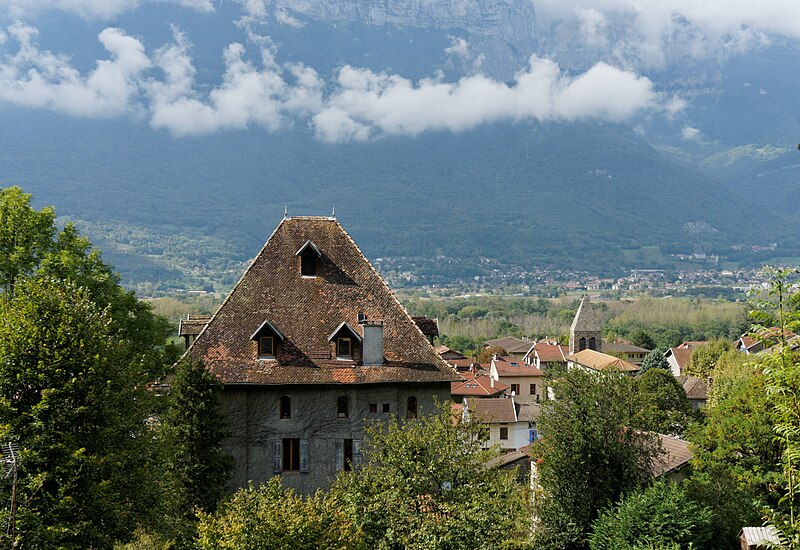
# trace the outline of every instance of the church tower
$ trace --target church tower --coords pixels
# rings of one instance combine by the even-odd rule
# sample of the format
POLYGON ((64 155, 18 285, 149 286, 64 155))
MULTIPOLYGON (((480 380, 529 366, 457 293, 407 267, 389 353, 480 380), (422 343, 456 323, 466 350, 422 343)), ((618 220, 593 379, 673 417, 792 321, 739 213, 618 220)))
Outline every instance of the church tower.
POLYGON ((584 294, 570 329, 569 350, 571 354, 579 352, 585 349, 589 349, 602 352, 601 328, 590 302, 588 296, 584 294))

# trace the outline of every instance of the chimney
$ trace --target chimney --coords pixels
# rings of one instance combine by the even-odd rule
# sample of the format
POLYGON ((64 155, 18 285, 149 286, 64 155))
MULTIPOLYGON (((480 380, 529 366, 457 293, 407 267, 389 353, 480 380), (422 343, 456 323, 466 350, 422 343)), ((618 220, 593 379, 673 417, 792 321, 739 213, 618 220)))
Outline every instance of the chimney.
POLYGON ((380 366, 384 364, 384 330, 383 321, 364 321, 363 328, 363 357, 362 362, 364 366, 380 366))

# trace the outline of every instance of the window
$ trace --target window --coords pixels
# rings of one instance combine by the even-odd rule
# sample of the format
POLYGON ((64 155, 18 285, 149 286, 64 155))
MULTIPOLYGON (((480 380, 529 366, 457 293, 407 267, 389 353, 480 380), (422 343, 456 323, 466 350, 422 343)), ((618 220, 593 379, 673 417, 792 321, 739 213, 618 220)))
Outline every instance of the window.
POLYGON ((343 443, 344 443, 344 452, 343 471, 350 471, 352 467, 353 459, 353 439, 345 439, 343 443))
POLYGON ((532 396, 536 395, 536 384, 530 384, 530 395, 532 396))
POLYGON ((344 396, 340 396, 337 400, 337 418, 341 418, 345 419, 349 417, 349 401, 348 397, 344 396))
POLYGON ((508 427, 500 427, 500 436, 499 436, 501 440, 508 440, 508 427))
POLYGON ((282 471, 300 471, 300 440, 292 438, 293 439, 282 439, 282 471))
POLYGON ((280 419, 287 419, 291 418, 291 398, 287 396, 282 396, 280 399, 280 419))
POLYGON ((369 412, 372 413, 377 413, 378 408, 377 403, 370 403, 369 406, 369 412))
POLYGON ((352 358, 352 342, 350 338, 337 338, 337 358, 352 358))
POLYGON ((520 385, 518 384, 511 384, 511 392, 515 395, 519 395, 520 393, 520 385))
POLYGON ((388 403, 383 403, 382 406, 382 412, 385 413, 389 413, 390 411, 390 404, 388 403))
POLYGON ((312 248, 308 247, 300 254, 301 262, 301 275, 307 277, 315 277, 317 270, 317 261, 318 257, 316 252, 312 248))
POLYGON ((271 336, 261 336, 259 339, 259 357, 274 357, 275 353, 274 338, 271 336))
POLYGON ((589 340, 589 349, 594 350, 596 350, 597 349, 596 344, 596 340, 594 337, 590 337, 589 340))
POLYGON ((586 339, 585 337, 581 337, 579 341, 579 347, 578 351, 582 351, 582 350, 586 349, 586 339))
POLYGON ((359 468, 362 464, 361 449, 361 440, 349 439, 344 439, 335 441, 336 451, 336 465, 337 471, 348 471, 359 468))
POLYGON ((417 418, 417 400, 415 396, 410 396, 407 400, 407 418, 417 418))

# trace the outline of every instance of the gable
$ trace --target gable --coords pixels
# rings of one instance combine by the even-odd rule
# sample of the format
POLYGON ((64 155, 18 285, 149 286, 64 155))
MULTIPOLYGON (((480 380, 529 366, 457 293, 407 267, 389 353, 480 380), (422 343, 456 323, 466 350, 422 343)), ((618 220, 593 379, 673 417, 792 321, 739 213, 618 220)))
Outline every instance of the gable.
POLYGON ((200 360, 225 384, 356 383, 410 382, 449 382, 458 378, 451 367, 442 360, 382 279, 339 223, 333 218, 311 217, 284 218, 230 294, 185 354, 200 360), (382 320, 384 328, 383 340, 385 364, 377 366, 342 365, 332 353, 329 337, 346 326, 359 338, 363 338, 363 327, 358 324, 360 312, 369 319, 382 320), (259 359, 252 337, 266 320, 284 337, 274 360, 259 359), (300 250, 311 251, 311 242, 319 254, 316 277, 301 277, 300 250))

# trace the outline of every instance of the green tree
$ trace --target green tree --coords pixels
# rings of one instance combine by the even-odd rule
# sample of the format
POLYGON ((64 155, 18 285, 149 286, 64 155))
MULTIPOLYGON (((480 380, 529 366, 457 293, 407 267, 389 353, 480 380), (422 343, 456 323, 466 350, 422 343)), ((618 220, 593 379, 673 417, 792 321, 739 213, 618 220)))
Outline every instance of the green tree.
POLYGON ((635 399, 633 379, 617 371, 595 372, 574 369, 562 374, 552 382, 556 399, 545 403, 538 423, 544 436, 537 445, 538 471, 542 494, 537 512, 540 521, 538 529, 539 544, 555 547, 586 547, 589 528, 601 510, 617 501, 623 496, 647 484, 651 478, 651 462, 659 451, 655 436, 632 429, 635 424, 635 399))
POLYGON ((232 465, 232 458, 223 450, 222 443, 226 433, 219 395, 222 387, 217 380, 204 366, 201 362, 186 360, 178 364, 175 374, 169 380, 170 389, 167 409, 163 416, 162 428, 163 440, 163 466, 165 471, 166 507, 169 513, 170 529, 181 540, 187 541, 193 537, 194 520, 198 511, 213 513, 217 504, 224 494, 232 465))
POLYGON ((646 349, 651 350, 655 348, 656 344, 651 334, 644 330, 639 328, 634 330, 630 335, 630 339, 632 344, 646 349))
POLYGON ((713 515, 710 509, 699 505, 688 497, 684 489, 680 485, 660 480, 641 492, 632 493, 616 506, 607 510, 594 522, 590 539, 590 549, 595 550, 628 550, 650 548, 664 548, 674 545, 679 548, 703 548, 710 540, 713 515))
POLYGON ((643 374, 649 370, 655 368, 664 370, 671 373, 671 367, 664 354, 666 349, 662 347, 657 347, 649 352, 645 357, 641 365, 640 374, 643 374))
POLYGON ((482 443, 488 439, 488 428, 483 424, 454 417, 449 404, 443 404, 438 413, 414 421, 402 423, 395 417, 385 425, 375 424, 369 428, 364 448, 368 461, 360 470, 340 476, 331 491, 364 534, 369 548, 495 548, 504 540, 522 539, 526 536, 529 514, 526 492, 516 482, 514 473, 485 468, 487 460, 496 455, 497 451, 481 449, 482 443))
POLYGON ((69 282, 43 278, 16 281, 14 296, 0 299, 0 422, 4 438, 12 438, 19 442, 21 460, 19 489, 18 542, 29 548, 106 548, 116 539, 126 537, 146 514, 152 497, 147 458, 150 452, 145 423, 148 399, 142 363, 127 361, 129 343, 119 339, 112 329, 111 315, 91 302, 87 291, 69 282))
POLYGON ((710 376, 719 357, 724 353, 734 348, 729 340, 717 340, 699 347, 692 352, 689 363, 686 368, 686 374, 705 380, 710 376))
POLYGON ((365 544, 363 534, 345 513, 342 504, 333 496, 320 493, 304 499, 281 487, 280 477, 276 477, 257 488, 251 486, 238 490, 229 501, 223 503, 215 514, 201 512, 198 527, 197 549, 202 550, 242 549, 255 550, 266 550, 281 549, 292 550, 365 549, 370 547, 365 544))
POLYGON ((693 419, 692 408, 683 388, 671 373, 662 369, 655 368, 634 379, 634 387, 636 394, 636 409, 632 425, 640 429, 665 434, 681 435, 693 419))

